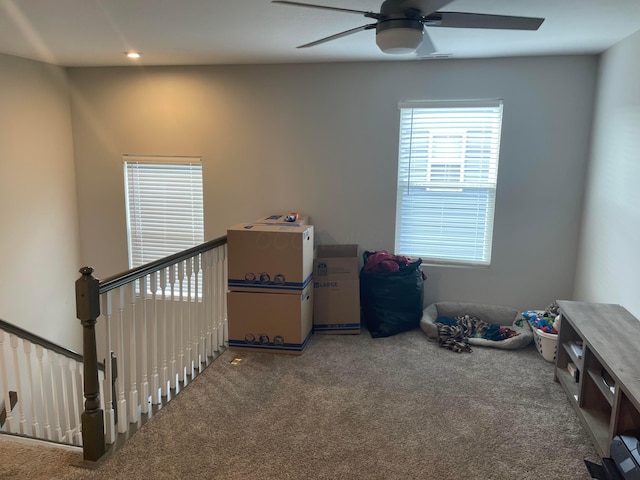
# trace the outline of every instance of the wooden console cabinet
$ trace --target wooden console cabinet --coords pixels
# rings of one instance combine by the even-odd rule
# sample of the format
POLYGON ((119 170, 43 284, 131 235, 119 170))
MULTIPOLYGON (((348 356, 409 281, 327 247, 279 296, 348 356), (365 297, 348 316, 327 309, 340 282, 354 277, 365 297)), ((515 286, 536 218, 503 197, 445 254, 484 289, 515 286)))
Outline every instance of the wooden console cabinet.
POLYGON ((614 435, 640 429, 640 321, 619 305, 590 303, 559 300, 560 312, 562 316, 558 340, 554 379, 561 384, 601 457, 609 457, 609 446, 614 435), (573 376, 567 366, 574 363, 578 373, 573 376), (581 355, 579 355, 577 345, 581 345, 581 355))

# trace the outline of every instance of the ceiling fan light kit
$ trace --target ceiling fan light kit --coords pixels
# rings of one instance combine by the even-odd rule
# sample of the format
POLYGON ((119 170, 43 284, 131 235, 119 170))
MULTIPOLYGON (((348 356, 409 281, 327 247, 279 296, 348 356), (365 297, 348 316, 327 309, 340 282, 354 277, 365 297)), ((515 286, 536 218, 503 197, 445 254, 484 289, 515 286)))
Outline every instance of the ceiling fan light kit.
POLYGON ((424 29, 422 24, 419 20, 403 19, 389 20, 378 23, 376 30, 376 43, 382 52, 389 54, 407 54, 412 53, 419 47, 423 40, 424 36, 424 29))

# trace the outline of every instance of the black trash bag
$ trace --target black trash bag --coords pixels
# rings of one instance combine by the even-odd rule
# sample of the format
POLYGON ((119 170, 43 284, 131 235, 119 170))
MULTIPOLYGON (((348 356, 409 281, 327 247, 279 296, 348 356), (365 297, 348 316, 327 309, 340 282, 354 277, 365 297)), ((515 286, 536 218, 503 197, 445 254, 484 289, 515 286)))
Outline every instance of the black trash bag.
POLYGON ((365 251, 363 256, 365 265, 360 271, 360 290, 362 319, 373 338, 387 337, 410 330, 418 328, 422 317, 424 292, 424 276, 419 267, 422 262, 422 258, 400 267, 398 272, 366 272, 366 265, 370 255, 377 253, 365 251))

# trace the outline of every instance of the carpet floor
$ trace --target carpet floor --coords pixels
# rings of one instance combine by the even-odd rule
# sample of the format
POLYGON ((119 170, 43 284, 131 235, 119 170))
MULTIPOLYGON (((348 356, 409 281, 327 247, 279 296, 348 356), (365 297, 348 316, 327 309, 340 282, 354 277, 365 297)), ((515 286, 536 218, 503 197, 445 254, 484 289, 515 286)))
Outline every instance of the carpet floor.
POLYGON ((599 462, 599 458, 559 384, 553 382, 553 365, 542 358, 533 345, 514 351, 477 347, 470 353, 454 353, 428 341, 420 329, 386 338, 374 339, 365 331, 360 335, 314 335, 302 356, 227 351, 95 470, 87 470, 69 465, 79 460, 78 452, 21 444, 0 437, 1 479, 183 479, 405 479, 589 480, 584 460, 599 462))

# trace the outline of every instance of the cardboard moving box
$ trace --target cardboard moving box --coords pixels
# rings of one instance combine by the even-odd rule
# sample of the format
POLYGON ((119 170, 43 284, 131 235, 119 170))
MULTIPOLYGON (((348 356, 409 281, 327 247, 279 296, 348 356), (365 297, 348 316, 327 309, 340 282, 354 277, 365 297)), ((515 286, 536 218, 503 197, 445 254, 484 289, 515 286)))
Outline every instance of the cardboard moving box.
POLYGON ((260 293, 272 293, 299 294, 312 282, 313 265, 314 230, 312 225, 274 225, 254 223, 246 223, 227 228, 228 274, 228 286, 230 290, 260 293))
POLYGON ((300 355, 306 346, 312 334, 313 295, 313 289, 310 284, 302 294, 279 295, 268 293, 255 293, 231 291, 227 292, 229 347, 234 350, 246 350, 293 354, 300 355))
POLYGON ((314 329, 315 333, 334 334, 360 334, 360 294, 358 245, 321 245, 317 247, 316 258, 314 262, 314 329))

